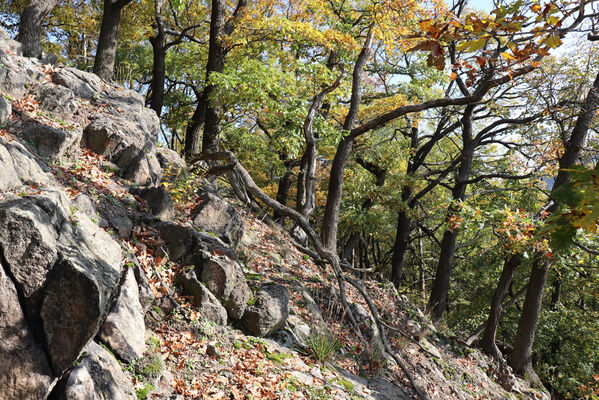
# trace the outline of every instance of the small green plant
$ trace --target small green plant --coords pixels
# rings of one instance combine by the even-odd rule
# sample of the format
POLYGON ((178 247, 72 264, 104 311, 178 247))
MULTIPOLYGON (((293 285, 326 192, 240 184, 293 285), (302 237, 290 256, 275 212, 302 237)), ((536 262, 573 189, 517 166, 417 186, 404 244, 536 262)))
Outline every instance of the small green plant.
POLYGON ((307 341, 307 345, 314 357, 321 362, 327 362, 341 346, 341 344, 333 333, 327 329, 323 328, 324 329, 312 329, 307 341))
POLYGON ((338 377, 336 381, 336 382, 344 388, 344 390, 350 393, 353 392, 354 388, 354 384, 348 380, 342 377, 338 377))
POLYGON ((136 389, 136 395, 138 400, 145 400, 149 397, 149 392, 154 389, 153 385, 149 384, 150 383, 145 383, 143 387, 138 389, 136 389))
POLYGON ((152 352, 137 360, 136 360, 130 364, 130 365, 127 369, 135 375, 144 380, 155 378, 159 376, 164 367, 162 358, 159 353, 152 352))
POLYGON ((73 165, 72 169, 76 171, 79 170, 83 169, 83 164, 81 160, 77 160, 73 165))
POLYGON ((292 355, 287 353, 279 352, 276 352, 272 353, 267 353, 267 357, 268 359, 280 364, 283 364, 285 359, 290 358, 292 358, 292 355))

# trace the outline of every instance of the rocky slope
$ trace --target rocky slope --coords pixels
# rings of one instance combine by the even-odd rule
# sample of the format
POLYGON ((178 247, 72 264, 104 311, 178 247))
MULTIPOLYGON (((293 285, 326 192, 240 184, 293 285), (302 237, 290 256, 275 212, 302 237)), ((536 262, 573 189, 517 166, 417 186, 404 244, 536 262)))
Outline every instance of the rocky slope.
MULTIPOLYGON (((346 321, 330 271, 299 252, 285 232, 260 220, 216 194, 201 188, 201 180, 185 172, 185 164, 176 153, 156 147, 160 121, 137 93, 106 83, 90 73, 51 65, 20 56, 20 45, 0 31, 0 281, 0 399, 191 399, 268 398, 415 399, 405 374, 376 347, 376 330, 358 293, 347 293, 369 343, 358 342, 346 321)), ((366 282, 390 330, 391 343, 432 399, 468 399, 547 398, 546 394, 517 381, 507 382, 490 359, 429 327, 423 314, 388 286, 366 282), (431 333, 425 338, 417 333, 427 330, 431 333)))

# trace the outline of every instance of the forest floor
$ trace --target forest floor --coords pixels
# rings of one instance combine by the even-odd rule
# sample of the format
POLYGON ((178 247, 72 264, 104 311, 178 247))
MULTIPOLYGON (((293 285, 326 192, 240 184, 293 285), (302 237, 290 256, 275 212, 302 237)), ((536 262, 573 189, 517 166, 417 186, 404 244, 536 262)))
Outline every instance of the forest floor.
MULTIPOLYGON (((169 314, 154 315, 155 319, 149 318, 148 334, 172 376, 172 382, 163 382, 184 398, 233 399, 416 399, 406 375, 372 343, 361 343, 354 333, 335 294, 336 280, 329 267, 316 264, 306 255, 297 250, 289 236, 278 225, 265 222, 243 209, 238 210, 244 215, 245 233, 237 250, 250 287, 266 282, 274 282, 284 285, 290 292, 290 321, 296 324, 325 328, 332 337, 311 337, 310 344, 298 346, 289 330, 280 331, 274 338, 259 338, 248 335, 236 324, 223 327, 200 320, 198 311, 181 292, 176 278, 185 267, 157 257, 151 260, 148 250, 160 245, 160 239, 151 231, 139 230, 132 243, 140 260, 145 260, 146 274, 152 275, 151 263, 159 265, 160 277, 152 276, 150 282, 157 297, 170 293, 180 305, 169 314), (318 356, 316 347, 337 341, 340 348, 325 360, 318 356)), ((479 351, 462 345, 457 340, 431 326, 423 313, 395 290, 391 284, 365 280, 364 284, 375 301, 381 317, 388 328, 387 333, 392 346, 404 361, 420 386, 425 388, 431 399, 493 399, 548 398, 546 393, 531 388, 520 379, 517 391, 509 393, 500 387, 497 363, 479 351)), ((368 316, 366 303, 354 289, 348 289, 347 296, 363 317, 360 322, 364 332, 372 331, 372 322, 368 316)), ((194 204, 187 203, 178 205, 178 222, 185 223, 194 204)))

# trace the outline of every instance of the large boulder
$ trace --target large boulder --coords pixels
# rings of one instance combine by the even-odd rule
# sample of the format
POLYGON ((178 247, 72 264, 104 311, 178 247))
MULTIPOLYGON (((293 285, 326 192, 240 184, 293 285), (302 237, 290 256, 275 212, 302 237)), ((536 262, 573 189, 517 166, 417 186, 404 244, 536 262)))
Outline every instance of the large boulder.
POLYGON ((224 242, 233 247, 237 246, 243 234, 243 221, 241 217, 231 204, 211 192, 205 191, 199 196, 200 204, 192 213, 193 225, 200 230, 213 233, 219 236, 224 242))
POLYGON ((38 337, 43 339, 44 346, 55 374, 59 375, 71 366, 88 343, 96 334, 112 302, 120 277, 121 250, 119 245, 111 239, 109 235, 94 224, 84 215, 69 209, 69 201, 62 191, 47 191, 37 195, 11 199, 0 203, 0 249, 6 263, 5 268, 9 272, 18 290, 28 323, 38 337))
POLYGON ((39 85, 36 88, 37 99, 41 109, 52 112, 56 112, 60 114, 70 113, 76 111, 79 106, 76 100, 76 98, 72 90, 66 87, 52 84, 48 82, 39 85))
POLYGON ((75 131, 66 131, 39 124, 28 124, 22 130, 23 138, 27 140, 36 150, 39 155, 51 162, 63 159, 67 159, 72 160, 77 158, 81 139, 81 134, 75 131))
POLYGON ((165 221, 173 219, 175 215, 174 204, 171 196, 164 186, 157 186, 159 187, 154 187, 131 190, 131 193, 137 195, 147 202, 151 212, 155 216, 159 219, 165 221))
POLYGON ((227 311, 218 300, 198 279, 194 271, 193 270, 183 274, 180 278, 181 284, 185 292, 193 296, 195 304, 200 307, 202 317, 219 325, 226 325, 227 321, 227 311))
POLYGON ((134 120, 116 116, 112 117, 101 116, 93 119, 83 132, 82 145, 108 158, 124 171, 124 177, 140 185, 154 184, 159 181, 162 171, 156 155, 156 147, 155 142, 157 133, 150 135, 134 120))
POLYGON ((165 240, 171 259, 180 262, 188 264, 201 264, 204 253, 227 256, 230 260, 237 260, 237 255, 235 251, 218 238, 204 232, 199 232, 192 227, 184 226, 171 222, 156 222, 151 226, 158 230, 163 240, 165 240))
POLYGON ((100 331, 99 337, 101 341, 108 345, 113 352, 126 362, 130 362, 142 356, 145 350, 145 334, 144 314, 142 306, 139 299, 139 292, 134 269, 130 267, 126 273, 124 283, 122 284, 120 294, 116 303, 111 310, 106 319, 100 331))
POLYGON ((162 181, 167 182, 171 184, 176 182, 185 172, 187 167, 185 162, 183 158, 175 151, 164 147, 159 147, 157 150, 157 157, 160 164, 163 170, 162 181))
POLYGON ((102 89, 102 81, 97 75, 79 70, 74 68, 67 67, 62 69, 51 78, 55 84, 63 86, 71 90, 76 96, 87 99, 91 99, 98 96, 99 93, 102 89))
POLYGON ((7 264, 5 267, 9 270, 19 289, 26 298, 31 298, 41 290, 47 279, 47 275, 54 265, 58 257, 57 242, 58 235, 47 214, 32 201, 28 199, 15 199, 0 203, 0 246, 7 264))
POLYGON ((251 291, 245 279, 244 273, 238 263, 225 257, 205 254, 200 264, 197 265, 199 278, 214 295, 221 301, 231 318, 237 320, 242 318, 246 309, 251 296, 251 291))
POLYGON ((22 183, 16 171, 13 159, 11 155, 5 146, 0 143, 0 192, 8 191, 16 188, 22 185, 22 183))
POLYGON ((0 95, 0 126, 6 121, 8 120, 12 113, 12 106, 10 102, 1 94, 0 95))
POLYGON ((37 342, 26 320, 20 305, 16 287, 4 271, 4 266, 0 263, 0 399, 36 400, 45 399, 49 391, 53 376, 43 348, 37 342))
POLYGON ((122 370, 116 359, 107 351, 96 343, 92 341, 86 351, 86 354, 81 361, 70 373, 66 379, 58 395, 60 400, 136 400, 137 398, 135 391, 129 378, 122 370))
POLYGON ((26 73, 22 71, 15 65, 16 68, 7 68, 6 64, 8 60, 6 56, 2 56, 0 52, 0 86, 11 98, 15 99, 23 97, 28 91, 27 86, 31 82, 31 78, 26 73))
POLYGON ((276 284, 267 284, 262 286, 256 294, 255 304, 247 309, 243 317, 242 321, 244 328, 254 335, 259 336, 267 336, 272 334, 283 327, 289 315, 288 305, 290 296, 288 291, 284 286, 276 284))
POLYGON ((32 183, 46 185, 50 183, 51 178, 47 172, 48 166, 37 160, 35 156, 28 151, 22 144, 16 141, 11 142, 6 144, 6 148, 13 160, 14 168, 19 178, 25 183, 32 183))
POLYGON ((89 258, 76 249, 71 248, 70 254, 62 250, 59 259, 48 278, 41 306, 40 313, 46 337, 47 349, 54 371, 61 373, 69 368, 92 338, 96 335, 105 316, 119 279, 119 272, 115 267, 97 259, 89 258))

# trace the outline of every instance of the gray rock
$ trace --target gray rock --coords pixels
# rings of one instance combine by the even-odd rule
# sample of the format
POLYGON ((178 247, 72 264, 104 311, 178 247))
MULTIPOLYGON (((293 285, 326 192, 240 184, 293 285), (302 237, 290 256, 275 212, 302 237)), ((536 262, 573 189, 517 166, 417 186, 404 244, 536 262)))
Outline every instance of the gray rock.
POLYGON ((36 88, 37 94, 38 92, 37 99, 40 104, 40 108, 47 111, 62 113, 63 114, 72 112, 76 110, 78 106, 73 93, 69 88, 63 86, 53 85, 50 83, 43 83, 36 88))
POLYGON ((16 188, 22 185, 22 183, 15 168, 12 156, 11 155, 5 146, 0 143, 0 192, 8 191, 16 188))
POLYGON ((289 315, 288 307, 289 299, 289 292, 284 286, 276 284, 267 284, 262 286, 256 295, 256 300, 255 304, 247 309, 243 317, 242 321, 244 328, 254 335, 259 336, 266 336, 272 334, 283 327, 289 315))
POLYGON ((288 317, 286 322, 289 329, 293 332, 294 340, 298 341, 300 345, 306 347, 307 343, 307 339, 310 337, 311 331, 310 327, 301 319, 294 315, 288 317))
POLYGON ((222 254, 233 260, 237 259, 236 252, 219 239, 209 234, 203 232, 199 232, 195 229, 191 227, 179 225, 172 222, 157 222, 151 226, 158 230, 163 240, 165 240, 171 259, 188 264, 201 264, 204 252, 212 254, 222 254))
POLYGON ((59 395, 60 400, 102 400, 106 399, 115 400, 136 400, 137 396, 130 380, 126 374, 122 371, 120 366, 115 358, 110 353, 94 342, 91 342, 87 350, 87 354, 69 375, 64 386, 64 390, 59 395))
POLYGON ((116 267, 97 259, 90 258, 79 250, 72 248, 68 253, 66 249, 61 250, 60 257, 48 278, 41 307, 40 313, 46 337, 47 349, 54 372, 63 373, 76 360, 82 350, 97 333, 110 303, 120 276, 119 271, 116 267))
POLYGON ((12 281, 5 273, 2 264, 0 264, 0 398, 7 399, 37 400, 46 398, 53 378, 52 373, 43 349, 36 341, 33 334, 29 328, 20 305, 16 289, 12 281))
POLYGON ((118 299, 108 315, 100 331, 99 336, 100 340, 108 345, 112 351, 125 361, 130 362, 142 356, 145 350, 145 327, 143 315, 144 313, 139 298, 139 292, 133 268, 129 268, 126 272, 125 279, 120 292, 118 299))
POLYGON ((221 302, 227 311, 230 317, 237 320, 242 318, 247 307, 247 304, 251 296, 251 291, 239 264, 224 257, 217 257, 205 254, 199 265, 197 265, 199 271, 198 275, 200 279, 206 286, 221 302))
POLYGON ((243 234, 243 220, 231 204, 212 193, 205 191, 200 196, 201 202, 192 215, 193 221, 193 225, 202 231, 211 232, 217 235, 226 243, 236 248, 243 234))
POLYGON ((409 391, 403 388, 401 388, 390 382, 382 378, 375 378, 368 381, 368 387, 371 391, 374 398, 378 400, 409 400, 413 398, 413 397, 409 391))
POLYGON ((6 147, 13 160, 15 170, 19 178, 26 183, 32 183, 45 185, 49 184, 51 180, 50 176, 46 171, 48 167, 37 159, 33 154, 31 154, 20 142, 14 141, 7 144, 6 147))
POLYGON ((190 227, 184 226, 171 222, 159 222, 152 225, 152 227, 158 230, 162 239, 164 240, 168 249, 170 258, 175 261, 180 262, 185 262, 192 253, 197 244, 199 235, 197 231, 190 227))
POLYGON ((10 40, 10 35, 2 28, 0 28, 0 40, 10 40))
POLYGON ((37 124, 29 124, 24 127, 22 131, 23 137, 33 145, 39 155, 52 162, 61 159, 67 159, 72 160, 77 158, 81 138, 81 134, 76 132, 69 132, 37 124))
POLYGON ((119 236, 120 237, 126 239, 130 237, 132 232, 133 227, 133 223, 128 217, 121 215, 117 215, 109 218, 109 223, 112 228, 115 229, 119 236))
POLYGON ((58 375, 67 369, 77 358, 81 351, 97 332, 100 324, 106 313, 120 276, 120 247, 102 230, 96 226, 84 215, 68 211, 68 200, 62 191, 46 191, 39 195, 13 199, 0 203, 0 225, 3 233, 0 237, 0 245, 7 269, 22 293, 28 319, 39 336, 43 337, 54 372, 58 375))
POLYGON ((162 168, 161 168, 157 158, 154 153, 154 147, 152 146, 149 150, 145 150, 139 153, 138 157, 130 165, 125 171, 123 177, 139 185, 153 185, 161 180, 162 172, 162 168))
POLYGON ((8 120, 12 113, 12 107, 11 102, 7 100, 4 96, 0 94, 0 125, 4 123, 4 122, 8 120))
POLYGON ((201 315, 206 319, 220 325, 226 325, 227 321, 227 312, 218 300, 198 279, 194 271, 190 271, 181 276, 180 280, 183 287, 184 291, 194 297, 194 303, 201 308, 201 315))
POLYGON ((155 296, 151 288, 148 283, 146 275, 141 266, 135 257, 132 254, 133 262, 134 266, 132 267, 135 275, 139 292, 139 301, 145 314, 155 300, 155 296))
POLYGON ((91 121, 89 125, 83 131, 82 145, 89 148, 93 151, 106 157, 124 171, 124 177, 139 185, 148 185, 157 183, 160 179, 162 170, 155 154, 156 148, 155 144, 157 131, 145 131, 140 124, 132 120, 135 116, 131 115, 131 119, 125 119, 121 116, 108 117, 99 117, 91 121))
POLYGON ((173 183, 177 181, 185 172, 187 167, 185 162, 183 158, 175 151, 167 148, 159 147, 157 150, 157 157, 161 167, 163 171, 162 180, 164 182, 173 183))
POLYGON ((0 203, 0 246, 7 264, 6 266, 10 271, 23 295, 28 298, 32 297, 42 288, 46 281, 48 273, 57 259, 57 240, 58 236, 51 223, 50 217, 31 200, 19 198, 0 203))
POLYGON ((22 44, 15 40, 6 39, 8 40, 4 40, 0 41, 0 51, 13 55, 22 56, 23 52, 22 51, 22 44))
POLYGON ((17 69, 7 68, 2 66, 2 60, 0 60, 0 86, 11 98, 16 99, 23 97, 28 91, 27 87, 31 81, 31 78, 25 73, 17 69))
POLYGON ((97 210, 93 201, 90 197, 82 193, 81 192, 72 202, 74 207, 76 207, 79 212, 87 216, 93 222, 97 224, 99 216, 97 210))
POLYGON ((74 68, 67 67, 61 69, 58 73, 53 76, 53 82, 59 85, 69 88, 76 96, 87 99, 90 99, 98 95, 98 93, 102 88, 102 81, 97 75, 79 70, 74 68))
POLYGON ((132 190, 131 193, 138 195, 147 202, 153 215, 164 221, 171 220, 173 219, 175 215, 174 204, 171 196, 164 186, 145 188, 138 190, 132 190))
POLYGON ((44 65, 56 65, 58 62, 58 58, 56 54, 42 52, 42 57, 41 55, 40 62, 44 65))

